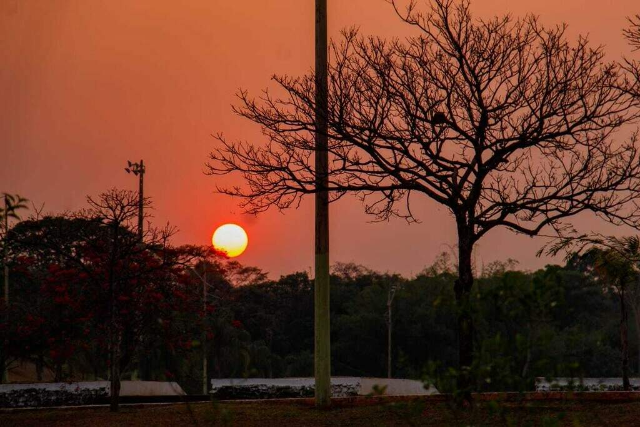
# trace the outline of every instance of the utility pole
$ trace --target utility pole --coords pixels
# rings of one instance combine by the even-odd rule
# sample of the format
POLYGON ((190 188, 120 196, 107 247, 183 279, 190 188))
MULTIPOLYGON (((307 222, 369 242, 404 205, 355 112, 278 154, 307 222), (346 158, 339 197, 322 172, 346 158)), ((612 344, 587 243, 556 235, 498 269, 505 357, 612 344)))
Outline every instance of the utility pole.
MULTIPOLYGON (((203 275, 200 275, 195 267, 190 267, 190 270, 201 280, 203 287, 203 319, 206 325, 208 291, 207 270, 209 268, 209 264, 203 261, 204 270, 203 275)), ((202 336, 202 365, 203 373, 202 380, 203 394, 208 395, 208 369, 207 365, 206 328, 207 327, 203 327, 202 336)), ((211 297, 216 298, 215 293, 211 297)))
MULTIPOLYGON (((7 194, 4 194, 4 230, 5 230, 3 250, 4 286, 4 300, 5 318, 6 330, 9 331, 9 270, 7 261, 8 259, 8 249, 7 245, 8 239, 8 231, 9 199, 7 194)), ((8 341, 7 334, 5 331, 5 338, 3 343, 2 356, 2 374, 1 383, 8 382, 8 376, 7 361, 8 341)))
POLYGON ((387 338, 388 342, 387 349, 387 377, 392 379, 392 309, 395 293, 397 289, 396 284, 392 283, 389 288, 388 294, 387 305, 386 321, 387 325, 387 338))
POLYGON ((316 107, 315 114, 316 126, 315 141, 316 145, 315 156, 316 185, 315 204, 315 279, 314 294, 315 328, 315 401, 317 407, 324 408, 329 406, 331 397, 330 330, 330 294, 329 271, 329 209, 328 178, 328 55, 327 28, 327 0, 315 0, 315 82, 316 88, 315 97, 316 107))
POLYGON ((127 161, 128 165, 124 170, 128 173, 132 173, 136 176, 139 176, 139 194, 138 217, 138 234, 139 240, 142 244, 143 238, 143 227, 144 215, 143 211, 144 205, 144 192, 143 194, 144 181, 145 167, 142 159, 139 163, 132 163, 131 161, 127 161))
MULTIPOLYGON (((132 173, 139 178, 138 216, 138 222, 137 231, 140 250, 143 248, 143 231, 144 211, 143 213, 144 205, 144 180, 145 168, 143 160, 138 163, 132 163, 131 161, 127 161, 127 166, 124 170, 128 173, 132 173)), ((141 372, 142 378, 150 374, 149 366, 151 365, 150 358, 147 354, 141 355, 138 368, 141 372)))
POLYGON ((203 380, 203 395, 207 395, 208 391, 208 381, 207 362, 206 331, 207 305, 207 267, 205 264, 205 270, 203 274, 204 277, 202 281, 203 283, 203 321, 205 322, 205 326, 202 332, 202 355, 203 359, 202 363, 203 375, 202 382, 203 380))

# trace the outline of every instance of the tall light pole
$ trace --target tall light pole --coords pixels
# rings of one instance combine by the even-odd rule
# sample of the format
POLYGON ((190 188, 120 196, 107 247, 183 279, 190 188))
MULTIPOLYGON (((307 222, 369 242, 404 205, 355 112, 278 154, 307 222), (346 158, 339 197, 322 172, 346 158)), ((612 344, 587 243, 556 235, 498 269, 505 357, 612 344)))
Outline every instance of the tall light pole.
POLYGON ((139 240, 142 244, 143 238, 143 221, 144 219, 143 214, 144 198, 143 191, 145 167, 142 159, 139 163, 132 163, 131 161, 127 161, 128 165, 124 170, 128 173, 132 173, 136 176, 139 176, 139 195, 138 218, 138 234, 139 240))
MULTIPOLYGON (((137 231, 140 248, 143 248, 143 226, 144 214, 143 210, 144 206, 144 180, 145 168, 143 160, 138 163, 132 163, 131 161, 127 161, 127 166, 124 170, 128 173, 133 173, 134 175, 139 177, 139 186, 138 209, 138 224, 137 231)), ((150 360, 149 355, 145 354, 140 357, 139 368, 143 377, 148 373, 148 368, 150 365, 150 360)))
POLYGON ((314 288, 315 334, 314 362, 315 368, 315 399, 317 407, 329 407, 331 398, 330 305, 329 259, 329 209, 328 178, 328 54, 327 27, 327 0, 316 0, 315 5, 315 101, 316 105, 315 112, 316 127, 315 140, 316 145, 315 156, 316 185, 315 204, 315 284, 314 288))

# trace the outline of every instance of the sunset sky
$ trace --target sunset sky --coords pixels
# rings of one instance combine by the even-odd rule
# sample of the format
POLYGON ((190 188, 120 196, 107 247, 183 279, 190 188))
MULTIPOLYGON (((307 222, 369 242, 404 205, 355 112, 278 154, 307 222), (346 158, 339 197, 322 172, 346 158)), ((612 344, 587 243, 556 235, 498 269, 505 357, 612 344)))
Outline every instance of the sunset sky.
MULTIPOLYGON (((53 212, 83 208, 86 196, 114 187, 137 190, 136 178, 123 172, 127 160, 144 159, 147 169, 145 190, 155 203, 154 222, 161 225, 168 221, 179 228, 178 243, 210 244, 212 231, 225 222, 235 222, 246 228, 250 241, 248 250, 237 260, 270 271, 272 277, 299 270, 308 270, 313 262, 313 199, 308 199, 300 209, 283 212, 272 211, 257 217, 243 215, 234 199, 213 193, 216 184, 242 184, 240 177, 209 177, 204 175, 206 158, 216 143, 210 134, 224 131, 226 137, 260 141, 259 128, 231 113, 236 91, 242 87, 254 93, 269 86, 272 73, 298 75, 310 70, 313 63, 313 0, 129 0, 0 0, 0 137, 1 143, 0 192, 18 193, 53 212)), ((401 220, 372 224, 357 201, 347 198, 331 206, 332 261, 357 262, 378 270, 415 274, 431 263, 438 252, 450 250, 455 235, 453 222, 447 211, 422 197, 413 208, 423 223, 410 225, 401 220)), ((528 12, 540 15, 545 24, 569 23, 571 36, 588 33, 593 43, 606 45, 610 58, 632 55, 621 34, 626 16, 640 12, 638 0, 475 0, 473 10, 481 17, 510 12, 518 16, 528 12)), ((395 15, 385 0, 329 0, 329 31, 334 38, 344 26, 359 26, 362 33, 390 37, 408 35, 408 28, 395 15)), ((480 264, 511 257, 520 261, 523 268, 537 268, 550 261, 534 256, 543 241, 492 230, 480 243, 476 261, 480 264)), ((584 215, 573 223, 581 229, 624 233, 584 215)))

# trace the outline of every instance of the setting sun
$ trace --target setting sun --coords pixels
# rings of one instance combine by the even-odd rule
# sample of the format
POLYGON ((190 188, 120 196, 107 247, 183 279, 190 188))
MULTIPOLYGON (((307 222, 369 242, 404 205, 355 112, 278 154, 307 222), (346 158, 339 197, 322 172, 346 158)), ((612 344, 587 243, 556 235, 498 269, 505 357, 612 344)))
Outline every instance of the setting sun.
POLYGON ((212 243, 215 249, 226 253, 231 258, 241 255, 245 250, 248 244, 248 238, 247 234, 243 228, 235 224, 225 224, 216 229, 212 237, 212 243))

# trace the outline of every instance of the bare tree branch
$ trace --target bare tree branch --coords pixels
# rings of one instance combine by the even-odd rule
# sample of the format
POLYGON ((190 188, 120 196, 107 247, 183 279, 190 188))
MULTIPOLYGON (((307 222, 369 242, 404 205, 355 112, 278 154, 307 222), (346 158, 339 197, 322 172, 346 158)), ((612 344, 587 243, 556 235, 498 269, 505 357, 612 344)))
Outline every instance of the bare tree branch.
MULTIPOLYGON (((633 97, 623 92, 624 76, 617 63, 605 62, 602 47, 591 47, 585 37, 571 43, 565 35, 566 25, 545 29, 534 15, 519 19, 506 16, 485 20, 472 20, 468 2, 437 0, 429 11, 419 11, 414 1, 403 9, 391 1, 400 18, 419 29, 420 34, 400 41, 360 36, 356 30, 345 30, 341 41, 331 44, 329 146, 331 157, 330 189, 334 200, 351 191, 363 199, 367 212, 381 219, 397 216, 415 219, 408 205, 397 203, 418 192, 444 205, 471 230, 475 240, 496 226, 504 226, 532 236, 549 226, 557 232, 564 230, 563 219, 588 210, 614 223, 637 226, 640 220, 635 200, 640 190, 640 158, 637 137, 625 142, 614 141, 614 132, 634 117, 633 97)), ((266 90, 258 100, 241 91, 236 112, 261 126, 266 143, 233 142, 217 134, 220 147, 212 151, 209 174, 241 173, 247 186, 218 189, 222 193, 242 197, 242 207, 254 214, 274 206, 280 209, 298 206, 300 198, 315 191, 312 155, 314 148, 314 80, 312 74, 296 78, 275 75, 281 97, 266 90)))

